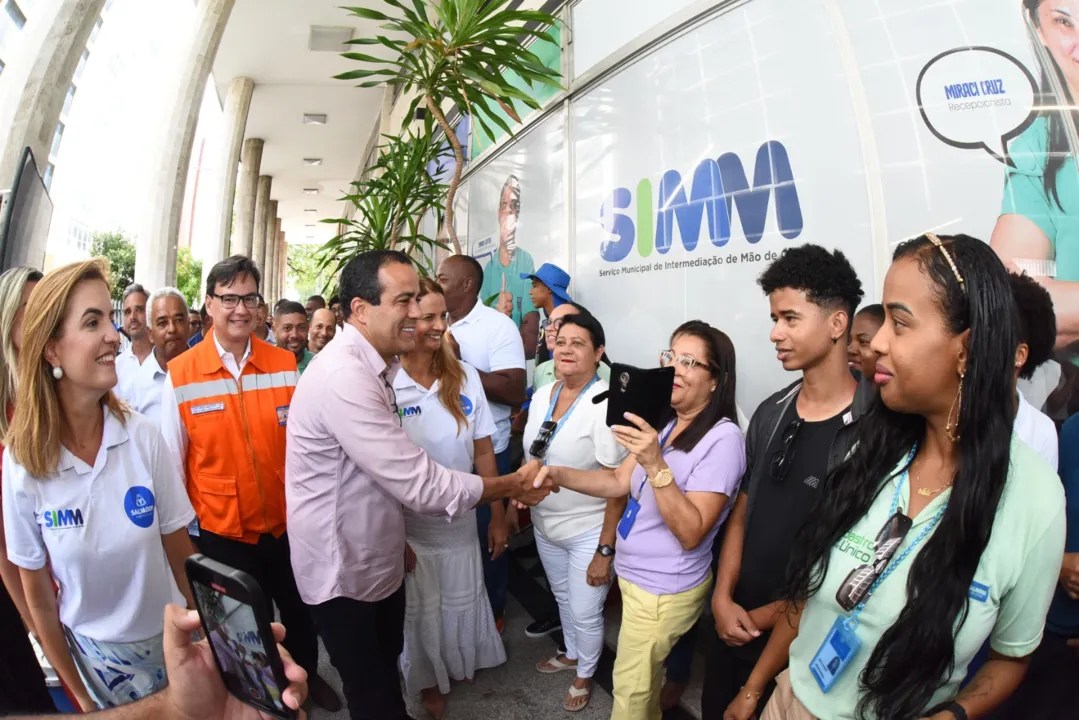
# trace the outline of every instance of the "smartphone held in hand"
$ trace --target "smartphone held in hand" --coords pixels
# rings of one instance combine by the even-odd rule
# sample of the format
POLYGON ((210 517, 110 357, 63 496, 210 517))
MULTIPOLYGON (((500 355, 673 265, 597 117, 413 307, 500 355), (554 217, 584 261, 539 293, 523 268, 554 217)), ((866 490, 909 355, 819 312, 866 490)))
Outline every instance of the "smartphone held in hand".
POLYGON ((630 413, 642 418, 654 428, 659 428, 664 417, 669 414, 675 372, 673 367, 648 369, 643 369, 614 362, 611 367, 609 391, 594 396, 593 404, 608 400, 606 419, 606 426, 629 425, 624 414, 630 413))
POLYGON ((285 720, 293 720, 297 714, 283 703, 282 693, 288 683, 272 631, 270 606, 257 582, 249 575, 197 553, 186 560, 185 567, 200 618, 225 686, 239 700, 271 716, 285 720))

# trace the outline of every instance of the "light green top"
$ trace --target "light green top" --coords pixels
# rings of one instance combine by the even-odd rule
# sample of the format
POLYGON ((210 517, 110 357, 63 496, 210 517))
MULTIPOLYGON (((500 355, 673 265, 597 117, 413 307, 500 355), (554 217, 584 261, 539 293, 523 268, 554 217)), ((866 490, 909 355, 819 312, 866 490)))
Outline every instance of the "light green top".
MULTIPOLYGON (((555 382, 556 378, 555 373, 554 360, 552 359, 537 365, 533 373, 533 391, 536 391, 547 385, 555 382)), ((610 380, 610 368, 606 363, 600 362, 597 372, 601 379, 609 384, 610 380)))
MULTIPOLYGON (((508 267, 501 264, 497 248, 484 268, 483 282, 481 288, 480 301, 486 303, 489 298, 501 292, 503 275, 506 281, 506 290, 513 298, 512 320, 519 329, 526 314, 536 311, 531 299, 530 292, 532 285, 531 280, 520 278, 521 274, 531 274, 535 272, 534 261, 529 253, 520 248, 515 251, 508 267)), ((493 306, 497 307, 497 300, 493 306)))
POLYGON ((1056 265, 1056 279, 1067 281, 1079 281, 1079 182, 1074 157, 1069 157, 1056 173, 1056 187, 1060 205, 1055 197, 1046 194, 1043 182, 1048 144, 1048 120, 1040 116, 1025 131, 1009 143, 1009 154, 1016 167, 1007 169, 1001 214, 1018 214, 1034 222, 1044 233, 1053 247, 1056 265))
MULTIPOLYGON (((1065 503, 1062 483, 1051 467, 1024 443, 1013 436, 1011 447, 1011 468, 993 525, 991 538, 976 571, 969 595, 969 613, 956 639, 955 668, 947 682, 934 694, 927 708, 955 696, 969 664, 987 637, 994 651, 1010 657, 1025 657, 1038 647, 1049 605, 1057 583, 1065 537, 1065 503)), ((822 693, 808 667, 839 614, 847 615, 835 600, 836 591, 852 569, 872 559, 874 539, 888 518, 898 475, 883 486, 866 516, 832 550, 828 572, 819 591, 805 604, 798 636, 790 647, 790 679, 796 696, 815 717, 839 720, 853 719, 861 692, 858 679, 883 633, 894 624, 906 602, 906 581, 917 554, 927 547, 939 524, 875 591, 861 615, 857 633, 863 645, 828 694, 822 693)), ((948 489, 921 511, 894 557, 899 556, 952 493, 948 489)), ((909 508, 909 483, 904 483, 898 509, 909 508)))
POLYGON ((302 359, 297 364, 297 368, 299 375, 302 375, 311 361, 315 358, 316 354, 304 347, 302 359))

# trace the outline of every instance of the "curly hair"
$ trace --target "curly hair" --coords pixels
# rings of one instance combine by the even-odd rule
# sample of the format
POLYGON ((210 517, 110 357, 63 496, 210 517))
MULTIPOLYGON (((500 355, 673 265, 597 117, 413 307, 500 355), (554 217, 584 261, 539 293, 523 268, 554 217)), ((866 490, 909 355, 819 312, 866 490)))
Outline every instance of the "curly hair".
POLYGON ((837 250, 831 252, 818 245, 806 244, 801 246, 786 249, 758 278, 758 284, 767 296, 777 290, 788 288, 803 291, 811 302, 826 310, 844 309, 851 320, 864 294, 861 283, 853 267, 843 253, 837 250))
POLYGON ((1013 296, 1019 311, 1019 342, 1028 345, 1028 357, 1020 372, 1020 378, 1030 379, 1036 369, 1051 358, 1057 334, 1056 321, 1052 298, 1047 290, 1028 275, 1009 274, 1009 280, 1013 296))

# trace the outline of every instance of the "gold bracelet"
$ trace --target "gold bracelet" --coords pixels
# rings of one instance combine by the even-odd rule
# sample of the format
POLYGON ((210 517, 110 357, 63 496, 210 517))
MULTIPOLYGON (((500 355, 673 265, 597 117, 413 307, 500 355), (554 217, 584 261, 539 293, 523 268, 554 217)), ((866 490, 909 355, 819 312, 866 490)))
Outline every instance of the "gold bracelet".
POLYGON ((747 689, 745 686, 742 686, 739 692, 745 692, 745 699, 759 701, 763 694, 763 691, 755 691, 747 689))

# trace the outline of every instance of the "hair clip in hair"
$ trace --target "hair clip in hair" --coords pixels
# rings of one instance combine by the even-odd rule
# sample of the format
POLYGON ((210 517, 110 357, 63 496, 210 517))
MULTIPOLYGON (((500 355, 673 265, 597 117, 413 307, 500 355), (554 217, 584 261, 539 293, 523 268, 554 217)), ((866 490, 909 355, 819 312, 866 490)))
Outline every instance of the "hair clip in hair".
POLYGON ((963 278, 958 270, 957 266, 950 254, 944 246, 942 242, 937 235, 928 231, 925 235, 941 252, 952 270, 955 277, 960 287, 964 294, 966 293, 965 283, 963 278))

